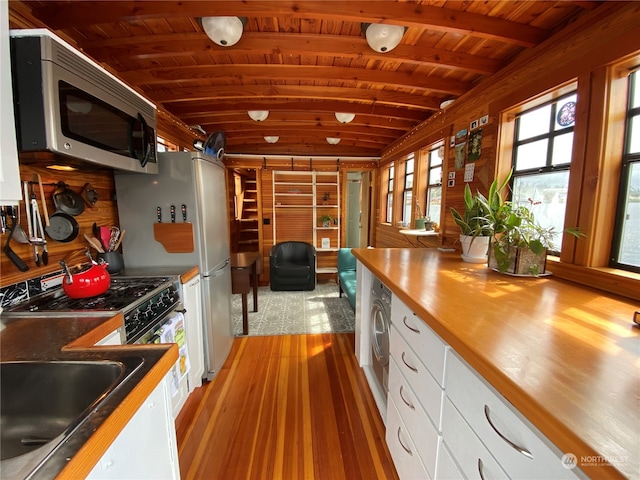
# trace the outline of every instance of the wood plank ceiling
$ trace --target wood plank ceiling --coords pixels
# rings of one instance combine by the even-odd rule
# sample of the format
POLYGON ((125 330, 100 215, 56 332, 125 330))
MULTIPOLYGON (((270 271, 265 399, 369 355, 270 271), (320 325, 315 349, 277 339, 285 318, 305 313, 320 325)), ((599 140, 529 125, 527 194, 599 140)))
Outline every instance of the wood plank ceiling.
POLYGON ((239 1, 26 1, 10 0, 10 28, 47 27, 88 54, 159 105, 190 126, 200 125, 206 132, 225 131, 228 152, 261 155, 325 155, 341 157, 379 156, 385 149, 439 109, 442 101, 458 98, 483 79, 498 71, 525 50, 534 47, 601 2, 575 1, 315 1, 309 0, 239 1), (217 46, 204 32, 199 19, 205 16, 246 16, 243 36, 234 46, 217 46), (380 54, 368 46, 361 23, 384 23, 407 27, 398 47, 380 54), (269 110, 267 120, 257 123, 249 118, 247 110, 269 110), (345 125, 337 121, 334 112, 355 113, 355 120, 345 125), (263 136, 280 136, 276 144, 267 143, 263 136), (328 145, 326 137, 340 138, 338 145, 328 145))

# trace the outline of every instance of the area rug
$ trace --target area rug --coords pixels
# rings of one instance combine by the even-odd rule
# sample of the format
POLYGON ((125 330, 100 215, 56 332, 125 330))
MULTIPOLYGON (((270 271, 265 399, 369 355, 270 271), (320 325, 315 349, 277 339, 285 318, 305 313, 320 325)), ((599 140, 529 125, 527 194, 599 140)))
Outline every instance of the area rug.
MULTIPOLYGON (((355 315, 346 297, 338 297, 338 284, 331 282, 316 285, 315 291, 285 292, 272 292, 268 286, 258 288, 258 312, 252 312, 253 306, 253 297, 251 292, 248 296, 249 318, 249 336, 256 336, 350 332, 354 331, 355 321, 355 315)), ((234 330, 234 335, 242 337, 242 310, 241 295, 232 295, 232 311, 234 330)))

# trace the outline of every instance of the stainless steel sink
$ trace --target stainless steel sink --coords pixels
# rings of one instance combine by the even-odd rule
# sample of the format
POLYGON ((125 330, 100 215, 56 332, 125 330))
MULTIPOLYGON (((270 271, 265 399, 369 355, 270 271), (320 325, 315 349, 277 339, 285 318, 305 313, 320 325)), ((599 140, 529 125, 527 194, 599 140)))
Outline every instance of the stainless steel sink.
POLYGON ((3 470, 17 465, 22 473, 25 469, 24 461, 29 463, 28 470, 34 467, 91 415, 100 404, 143 362, 142 358, 132 357, 123 361, 65 361, 29 362, 0 362, 0 459, 3 470))

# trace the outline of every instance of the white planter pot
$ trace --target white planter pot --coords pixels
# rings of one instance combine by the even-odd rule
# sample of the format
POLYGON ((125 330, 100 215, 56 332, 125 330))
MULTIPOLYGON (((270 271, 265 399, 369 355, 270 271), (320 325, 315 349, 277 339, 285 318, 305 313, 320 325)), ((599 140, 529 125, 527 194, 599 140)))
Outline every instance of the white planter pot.
POLYGON ((464 261, 471 263, 487 263, 487 258, 489 243, 491 237, 487 236, 478 236, 474 238, 473 236, 460 235, 460 240, 462 248, 462 257, 464 261))

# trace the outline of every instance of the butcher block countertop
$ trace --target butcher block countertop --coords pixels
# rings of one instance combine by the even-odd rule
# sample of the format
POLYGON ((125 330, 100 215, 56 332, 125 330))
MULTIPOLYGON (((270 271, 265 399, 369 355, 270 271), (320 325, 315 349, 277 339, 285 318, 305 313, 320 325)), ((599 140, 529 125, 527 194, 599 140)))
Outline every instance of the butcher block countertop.
POLYGON ((117 360, 127 357, 142 357, 144 361, 141 367, 96 409, 96 414, 72 435, 59 451, 46 461, 39 473, 33 478, 55 478, 61 480, 85 478, 145 400, 162 380, 178 358, 177 344, 109 346, 93 346, 101 339, 123 325, 122 313, 115 316, 58 318, 52 317, 38 317, 14 319, 0 318, 0 361, 94 360, 117 360))
POLYGON ((480 374, 562 451, 576 455, 581 469, 592 478, 640 478, 640 329, 633 326, 633 313, 640 308, 634 301, 554 278, 521 278, 499 274, 482 265, 464 263, 457 253, 444 253, 434 249, 353 249, 354 255, 480 374), (592 464, 580 463, 583 457, 590 457, 592 464))

